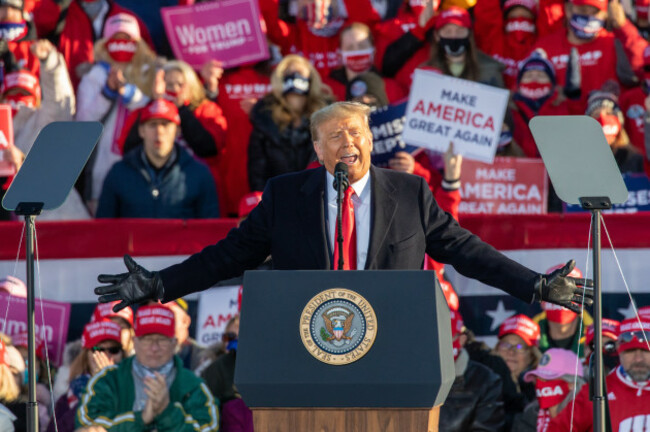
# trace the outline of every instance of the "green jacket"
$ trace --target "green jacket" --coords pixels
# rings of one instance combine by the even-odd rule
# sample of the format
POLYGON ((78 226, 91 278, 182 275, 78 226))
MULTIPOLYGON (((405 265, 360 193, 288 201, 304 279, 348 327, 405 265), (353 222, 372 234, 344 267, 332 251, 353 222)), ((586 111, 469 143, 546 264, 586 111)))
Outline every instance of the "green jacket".
POLYGON ((102 426, 109 432, 129 432, 155 430, 159 432, 207 432, 218 431, 219 427, 218 401, 214 398, 203 381, 183 366, 179 357, 174 356, 176 376, 169 390, 170 403, 164 411, 156 417, 152 423, 145 425, 142 420, 142 411, 133 411, 135 391, 132 369, 133 357, 125 359, 118 365, 106 367, 91 379, 80 402, 75 419, 76 427, 87 427, 93 425, 102 426))

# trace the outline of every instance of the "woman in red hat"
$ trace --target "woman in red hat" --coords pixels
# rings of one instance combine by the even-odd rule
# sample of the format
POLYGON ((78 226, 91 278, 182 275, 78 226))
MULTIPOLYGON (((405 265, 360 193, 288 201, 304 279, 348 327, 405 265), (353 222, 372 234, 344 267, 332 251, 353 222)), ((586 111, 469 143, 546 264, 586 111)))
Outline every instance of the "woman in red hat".
POLYGON ((124 352, 121 343, 121 329, 119 325, 109 320, 90 322, 84 328, 81 340, 82 348, 70 367, 70 384, 68 392, 58 399, 55 406, 56 426, 52 420, 47 428, 48 432, 53 432, 57 430, 61 432, 71 432, 75 430, 74 418, 76 414, 76 408, 90 378, 106 367, 117 364, 124 358, 124 352))

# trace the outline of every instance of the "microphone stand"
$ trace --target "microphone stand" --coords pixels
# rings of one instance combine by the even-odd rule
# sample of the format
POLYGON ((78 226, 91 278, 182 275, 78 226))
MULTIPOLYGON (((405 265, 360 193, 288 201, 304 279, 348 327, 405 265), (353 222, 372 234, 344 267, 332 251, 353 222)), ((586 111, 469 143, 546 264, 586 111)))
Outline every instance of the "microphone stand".
POLYGON ((347 184, 347 179, 344 173, 337 171, 335 174, 335 179, 337 194, 337 236, 336 241, 338 245, 339 256, 338 257, 338 270, 343 270, 344 265, 343 250, 343 243, 344 239, 342 233, 342 207, 344 199, 344 184, 347 184))

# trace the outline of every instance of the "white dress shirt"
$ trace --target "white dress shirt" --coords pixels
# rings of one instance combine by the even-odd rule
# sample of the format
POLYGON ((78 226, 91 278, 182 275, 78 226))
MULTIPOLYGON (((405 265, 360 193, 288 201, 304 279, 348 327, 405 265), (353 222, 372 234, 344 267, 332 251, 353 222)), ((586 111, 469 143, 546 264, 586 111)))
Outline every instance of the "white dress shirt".
MULTIPOLYGON (((370 229, 371 190, 369 182, 370 174, 369 170, 361 179, 351 185, 355 192, 352 196, 352 200, 354 208, 357 246, 357 269, 364 269, 367 257, 369 244, 370 229)), ((334 251, 336 241, 335 240, 337 209, 336 197, 337 193, 333 186, 334 176, 327 171, 326 177, 327 207, 327 217, 330 245, 330 250, 334 251)))

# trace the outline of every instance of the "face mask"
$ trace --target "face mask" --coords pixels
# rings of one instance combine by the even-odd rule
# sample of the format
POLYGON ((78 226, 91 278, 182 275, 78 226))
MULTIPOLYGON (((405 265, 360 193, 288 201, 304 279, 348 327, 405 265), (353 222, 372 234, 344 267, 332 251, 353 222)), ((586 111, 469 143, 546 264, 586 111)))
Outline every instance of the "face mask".
POLYGON ((612 370, 616 368, 620 364, 620 360, 619 356, 617 352, 609 352, 607 353, 603 353, 603 363, 605 367, 609 370, 612 370))
POLYGON ((567 324, 573 321, 578 315, 572 311, 561 306, 556 305, 548 303, 544 303, 544 307, 546 315, 548 321, 560 324, 567 324))
POLYGON ((85 0, 80 2, 80 4, 86 15, 93 19, 98 15, 101 10, 103 6, 103 0, 99 0, 95 1, 91 0, 85 0))
POLYGON ((573 32, 578 39, 589 40, 594 39, 604 26, 604 21, 589 15, 585 15, 573 14, 570 20, 570 26, 573 32))
POLYGON ((569 387, 567 382, 560 379, 545 381, 538 379, 536 381, 536 395, 541 409, 546 409, 559 404, 569 394, 569 387))
POLYGON ((449 56, 453 57, 457 57, 463 54, 468 50, 470 45, 469 38, 446 38, 440 37, 439 42, 440 46, 445 52, 449 56))
POLYGON ((369 48, 367 49, 351 51, 341 51, 342 59, 343 63, 346 68, 356 73, 362 73, 367 71, 371 68, 374 56, 374 48, 369 48))
POLYGON ((518 92, 523 96, 529 99, 536 100, 540 99, 549 95, 552 87, 551 83, 544 83, 530 82, 528 83, 523 83, 519 84, 519 88, 518 92))
POLYGON ((637 26, 639 34, 640 34, 643 39, 648 40, 648 39, 650 36, 650 26, 646 27, 643 27, 637 26))
POLYGON ((505 29, 506 33, 519 43, 524 43, 533 41, 535 37, 535 32, 536 30, 535 23, 532 19, 524 18, 514 18, 506 21, 505 29))
POLYGON ((18 40, 26 35, 28 30, 26 22, 24 21, 18 23, 0 22, 0 39, 8 41, 13 41, 18 40))
MULTIPOLYGON (((164 95, 163 93, 163 98, 171 102, 176 103, 178 98, 178 93, 170 90, 165 90, 164 95)), ((182 104, 183 106, 189 104, 189 101, 183 101, 182 104)))
POLYGON ((13 94, 11 95, 7 95, 4 99, 6 104, 10 105, 12 112, 12 116, 15 116, 17 114, 21 107, 36 108, 36 99, 33 95, 13 94))
POLYGON ((309 78, 305 77, 300 74, 296 73, 292 73, 292 74, 285 76, 283 82, 283 95, 288 93, 292 93, 300 95, 306 95, 309 93, 310 85, 309 78))
POLYGON ((130 62, 135 54, 137 47, 137 42, 132 40, 111 38, 106 41, 106 48, 111 58, 117 62, 124 63, 130 62))
POLYGON ((621 125, 618 116, 613 114, 605 114, 601 112, 600 117, 596 120, 601 124, 603 131, 608 143, 615 140, 619 133, 621 129, 621 125))
POLYGON ((462 74, 465 68, 465 62, 455 62, 453 63, 449 63, 449 67, 450 71, 453 76, 458 77, 462 74))
POLYGON ((501 150, 508 146, 512 141, 513 137, 513 135, 511 131, 502 131, 500 135, 500 137, 498 145, 497 150, 501 150))

